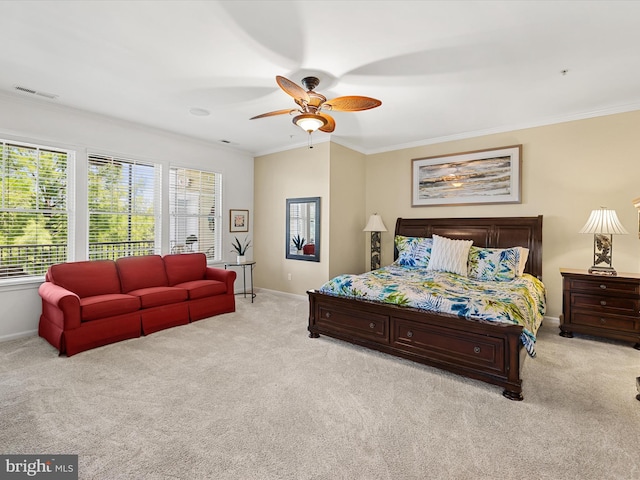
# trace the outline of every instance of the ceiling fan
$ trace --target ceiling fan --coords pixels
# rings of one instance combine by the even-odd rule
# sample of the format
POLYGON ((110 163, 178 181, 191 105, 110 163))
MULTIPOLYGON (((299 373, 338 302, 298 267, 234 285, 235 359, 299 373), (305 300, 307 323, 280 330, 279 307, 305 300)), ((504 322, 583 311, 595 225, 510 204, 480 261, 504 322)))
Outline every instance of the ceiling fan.
POLYGON ((381 101, 373 98, 361 96, 343 96, 327 101, 326 97, 314 91, 319 83, 319 79, 315 77, 306 77, 302 79, 302 83, 307 90, 288 79, 281 76, 276 76, 276 81, 282 90, 292 97, 299 108, 279 110, 262 114, 251 118, 250 120, 284 114, 296 115, 292 122, 310 134, 317 130, 329 133, 335 130, 335 120, 323 111, 360 111, 375 108, 381 105, 381 101))

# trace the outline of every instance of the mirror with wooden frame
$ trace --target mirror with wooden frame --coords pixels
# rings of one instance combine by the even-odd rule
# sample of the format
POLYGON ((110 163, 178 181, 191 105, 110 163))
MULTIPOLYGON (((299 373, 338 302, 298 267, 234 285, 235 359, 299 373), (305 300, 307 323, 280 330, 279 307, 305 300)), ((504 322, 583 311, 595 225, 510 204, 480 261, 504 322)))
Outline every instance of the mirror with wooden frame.
POLYGON ((286 258, 300 260, 320 262, 320 197, 307 197, 305 198, 292 198, 286 200, 286 258))

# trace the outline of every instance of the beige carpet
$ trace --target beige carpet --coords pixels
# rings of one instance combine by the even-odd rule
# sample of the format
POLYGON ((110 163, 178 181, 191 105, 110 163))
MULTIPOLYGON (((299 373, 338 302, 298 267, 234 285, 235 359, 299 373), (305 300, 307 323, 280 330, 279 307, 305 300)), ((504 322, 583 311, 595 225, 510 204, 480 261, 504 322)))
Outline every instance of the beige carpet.
POLYGON ((640 375, 640 353, 628 344, 558 336, 557 325, 543 326, 538 339, 538 358, 525 360, 523 403, 502 398, 502 389, 326 338, 307 338, 307 300, 261 291, 254 302, 238 297, 238 311, 140 338, 89 351, 70 358, 60 357, 43 339, 33 337, 0 343, 0 454, 78 454, 80 479, 391 479, 640 479, 640 402, 635 399, 635 377, 640 375))

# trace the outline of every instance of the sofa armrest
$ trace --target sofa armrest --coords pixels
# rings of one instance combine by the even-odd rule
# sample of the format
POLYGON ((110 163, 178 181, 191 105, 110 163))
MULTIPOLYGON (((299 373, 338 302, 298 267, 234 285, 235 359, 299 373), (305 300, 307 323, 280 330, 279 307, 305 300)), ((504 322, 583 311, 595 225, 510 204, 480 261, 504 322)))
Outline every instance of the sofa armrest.
MULTIPOLYGON (((72 329, 80 327, 81 322, 80 299, 78 295, 62 287, 51 282, 45 282, 39 286, 38 292, 43 302, 47 304, 47 308, 56 310, 61 313, 62 323, 59 327, 66 331, 72 329)), ((59 323, 55 318, 50 319, 59 323)))
POLYGON ((212 267, 207 267, 205 273, 205 278, 211 280, 215 280, 220 281, 225 283, 227 288, 227 293, 234 294, 234 284, 237 275, 235 271, 231 270, 224 269, 212 267))

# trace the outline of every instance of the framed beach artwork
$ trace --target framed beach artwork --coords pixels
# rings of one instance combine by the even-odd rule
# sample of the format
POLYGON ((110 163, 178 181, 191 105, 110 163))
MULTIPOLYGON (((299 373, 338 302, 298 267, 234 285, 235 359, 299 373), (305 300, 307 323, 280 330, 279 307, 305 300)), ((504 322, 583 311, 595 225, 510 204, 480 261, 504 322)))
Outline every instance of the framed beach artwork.
POLYGON ((249 232, 249 210, 240 210, 230 209, 230 232, 249 232))
POLYGON ((412 206, 454 205, 473 204, 521 203, 521 162, 522 144, 486 150, 415 159, 412 160, 412 206))

